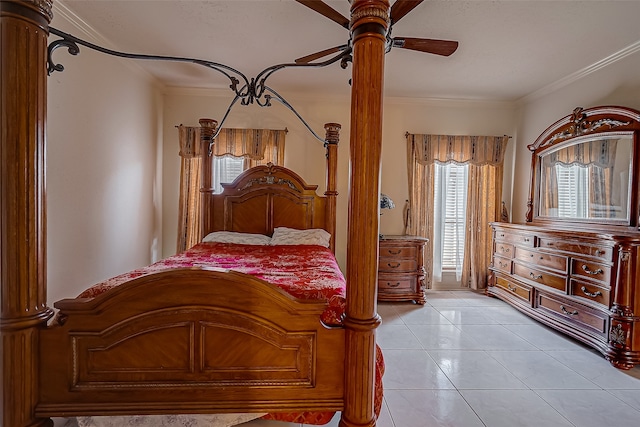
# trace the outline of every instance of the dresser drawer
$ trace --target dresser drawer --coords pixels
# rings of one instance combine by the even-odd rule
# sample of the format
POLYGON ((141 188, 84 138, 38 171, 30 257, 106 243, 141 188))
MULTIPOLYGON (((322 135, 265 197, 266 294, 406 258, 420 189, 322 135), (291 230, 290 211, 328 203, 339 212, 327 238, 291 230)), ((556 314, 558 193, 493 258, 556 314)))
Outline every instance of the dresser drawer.
POLYGON ((592 301, 602 305, 603 307, 608 309, 610 306, 610 291, 607 287, 592 283, 575 279, 571 279, 570 282, 569 294, 583 298, 589 301, 592 301))
POLYGON ((497 255, 494 255, 494 264, 493 262, 494 268, 495 268, 506 273, 511 273, 511 267, 512 263, 511 260, 497 255))
POLYGON ((521 284, 512 282, 502 277, 497 276, 495 282, 496 286, 501 287, 509 291, 513 294, 526 301, 530 301, 531 293, 531 287, 526 285, 521 284))
POLYGON ((535 242, 535 238, 533 235, 525 234, 513 233, 509 233, 499 230, 495 232, 496 240, 502 242, 506 242, 516 244, 521 246, 534 247, 535 242))
POLYGON ((391 258, 396 259, 403 258, 416 259, 418 250, 415 246, 389 246, 381 244, 379 248, 379 258, 391 258))
POLYGON ((587 245, 577 241, 573 242, 569 241, 563 241, 545 237, 540 237, 538 240, 538 246, 542 248, 555 249, 560 251, 569 252, 591 256, 604 260, 611 260, 613 249, 609 247, 603 247, 587 245))
POLYGON ((379 263, 379 272, 388 272, 392 273, 399 272, 415 272, 417 268, 417 263, 416 259, 396 259, 380 258, 379 263))
POLYGON ((537 301, 536 306, 547 310, 554 314, 595 332, 603 336, 606 334, 608 321, 609 317, 607 313, 598 311, 565 299, 550 295, 541 292, 537 294, 537 301))
POLYGON ((515 258, 528 263, 531 263, 567 273, 567 257, 563 256, 534 251, 516 247, 515 250, 515 258))
POLYGON ((519 276, 527 280, 533 281, 565 292, 566 286, 566 279, 562 276, 558 276, 548 272, 539 270, 530 266, 514 262, 513 270, 515 275, 519 276))
POLYGON ((501 256, 508 258, 512 258, 514 253, 514 246, 510 244, 502 242, 495 242, 495 244, 494 253, 501 256))
POLYGON ((405 292, 410 290, 414 290, 416 285, 416 276, 399 277, 395 276, 385 277, 384 275, 380 275, 378 279, 378 287, 379 291, 386 293, 395 292, 405 292))
POLYGON ((609 283, 611 276, 611 267, 607 265, 597 263, 576 258, 574 258, 571 263, 571 276, 576 277, 589 278, 587 279, 597 281, 604 283, 609 283))

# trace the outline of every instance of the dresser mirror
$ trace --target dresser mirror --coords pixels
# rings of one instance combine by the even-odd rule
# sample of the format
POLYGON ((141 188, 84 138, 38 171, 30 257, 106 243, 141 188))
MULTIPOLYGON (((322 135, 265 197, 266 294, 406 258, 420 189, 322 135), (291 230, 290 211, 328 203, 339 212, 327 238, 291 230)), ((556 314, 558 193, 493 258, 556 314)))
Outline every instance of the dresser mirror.
POLYGON ((614 107, 601 107, 597 109, 584 110, 578 107, 574 113, 551 127, 529 148, 532 152, 532 194, 527 218, 527 222, 556 221, 569 224, 590 222, 602 224, 638 226, 638 178, 638 144, 637 113, 631 110, 614 107))

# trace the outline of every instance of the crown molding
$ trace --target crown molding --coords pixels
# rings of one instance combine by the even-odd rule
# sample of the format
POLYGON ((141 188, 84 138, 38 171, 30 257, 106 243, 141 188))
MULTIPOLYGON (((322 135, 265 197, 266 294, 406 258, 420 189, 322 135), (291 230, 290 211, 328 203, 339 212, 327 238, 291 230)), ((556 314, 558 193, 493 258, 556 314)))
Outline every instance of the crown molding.
MULTIPOLYGON (((56 17, 61 17, 82 34, 74 34, 78 37, 84 38, 93 43, 111 50, 119 51, 120 49, 75 13, 72 9, 67 6, 63 0, 56 0, 53 4, 53 15, 52 26, 57 28, 56 21, 56 17)), ((118 60, 136 74, 146 79, 159 90, 164 89, 164 84, 133 61, 125 58, 121 58, 113 57, 118 60)), ((84 47, 81 49, 90 49, 84 47)))
POLYGON ((562 88, 580 80, 625 58, 635 54, 640 51, 640 40, 595 63, 562 78, 527 95, 516 101, 519 105, 528 103, 554 92, 562 88))

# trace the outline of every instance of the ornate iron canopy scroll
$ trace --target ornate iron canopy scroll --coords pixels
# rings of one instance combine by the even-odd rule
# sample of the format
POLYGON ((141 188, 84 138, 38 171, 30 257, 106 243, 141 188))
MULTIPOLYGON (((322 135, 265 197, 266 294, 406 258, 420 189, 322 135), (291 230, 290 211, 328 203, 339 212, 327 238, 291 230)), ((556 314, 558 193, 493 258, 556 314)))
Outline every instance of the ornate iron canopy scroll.
POLYGON ((298 118, 313 135, 317 139, 325 143, 327 142, 317 134, 293 107, 281 96, 267 85, 268 78, 276 72, 286 68, 294 68, 307 67, 322 68, 340 61, 342 68, 346 68, 351 58, 352 47, 348 46, 336 55, 323 62, 313 63, 289 63, 277 64, 266 68, 250 79, 240 71, 223 64, 211 61, 191 58, 128 53, 108 49, 86 41, 49 26, 50 33, 61 38, 51 42, 48 46, 47 71, 49 75, 54 72, 60 72, 64 71, 64 66, 54 62, 52 57, 55 50, 62 47, 67 48, 69 54, 76 55, 80 52, 80 45, 96 51, 113 56, 130 59, 190 63, 206 67, 224 75, 230 82, 229 87, 235 95, 223 117, 212 139, 216 137, 234 105, 240 100, 241 105, 257 104, 258 106, 265 107, 271 106, 271 101, 275 100, 281 103, 295 114, 298 118))

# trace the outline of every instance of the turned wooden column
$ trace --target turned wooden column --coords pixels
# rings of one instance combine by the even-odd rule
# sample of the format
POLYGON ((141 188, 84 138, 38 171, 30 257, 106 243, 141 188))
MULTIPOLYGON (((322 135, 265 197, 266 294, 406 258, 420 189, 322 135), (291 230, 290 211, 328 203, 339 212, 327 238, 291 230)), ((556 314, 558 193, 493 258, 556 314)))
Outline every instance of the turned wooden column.
POLYGON ((350 152, 351 165, 347 257, 347 302, 345 323, 346 331, 345 383, 345 406, 340 423, 340 427, 376 426, 374 411, 375 351, 375 329, 381 321, 376 311, 376 290, 378 257, 379 185, 381 158, 383 85, 385 48, 389 17, 389 0, 353 0, 351 7, 351 27, 353 46, 350 152))
POLYGON ((212 138, 215 134, 218 124, 217 120, 203 118, 198 121, 201 127, 200 132, 200 138, 202 162, 200 194, 201 236, 201 240, 212 228, 212 218, 210 213, 211 203, 211 198, 215 190, 213 183, 213 163, 214 159, 213 152, 213 143, 212 138))
POLYGON ((51 420, 35 418, 34 411, 37 401, 39 329, 45 326, 53 311, 47 307, 46 277, 45 149, 46 97, 47 92, 46 57, 48 25, 52 17, 52 0, 0 0, 0 164, 0 288, 1 294, 0 315, 2 382, 0 409, 3 427, 43 426, 51 424, 51 420))
POLYGON ((324 193, 327 199, 325 211, 327 218, 325 222, 330 229, 326 230, 331 233, 330 248, 335 254, 336 212, 336 206, 338 193, 337 188, 337 155, 339 139, 339 132, 342 125, 335 123, 325 123, 325 141, 327 165, 326 170, 326 190, 324 193))

